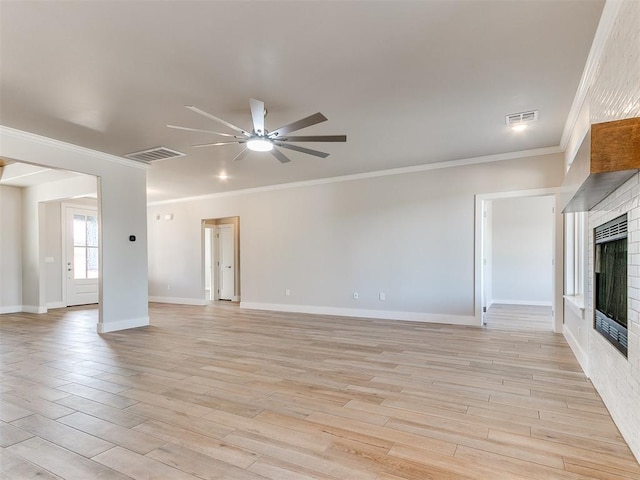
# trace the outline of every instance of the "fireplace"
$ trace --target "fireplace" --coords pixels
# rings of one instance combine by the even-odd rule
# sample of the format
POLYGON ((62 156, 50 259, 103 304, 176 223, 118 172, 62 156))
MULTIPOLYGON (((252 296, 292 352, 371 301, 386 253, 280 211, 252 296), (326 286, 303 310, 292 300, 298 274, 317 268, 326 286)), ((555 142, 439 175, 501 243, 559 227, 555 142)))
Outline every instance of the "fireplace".
POLYGON ((595 306, 594 328, 599 332, 623 354, 627 357, 627 266, 628 262, 627 253, 627 216, 626 214, 596 228, 594 232, 595 248, 594 270, 595 306))

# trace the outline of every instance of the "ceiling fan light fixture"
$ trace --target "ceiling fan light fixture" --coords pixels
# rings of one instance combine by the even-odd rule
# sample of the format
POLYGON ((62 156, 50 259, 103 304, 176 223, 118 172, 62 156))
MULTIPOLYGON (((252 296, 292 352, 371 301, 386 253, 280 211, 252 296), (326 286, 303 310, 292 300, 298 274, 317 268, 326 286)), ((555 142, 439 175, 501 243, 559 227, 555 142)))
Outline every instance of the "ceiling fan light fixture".
POLYGON ((268 152, 272 150, 274 145, 270 140, 263 138, 255 138, 247 141, 247 146, 250 150, 260 152, 268 152))
POLYGON ((195 147, 207 147, 234 144, 239 144, 245 147, 231 160, 233 162, 243 159, 250 151, 268 152, 281 163, 285 164, 291 161, 279 148, 283 148, 322 158, 326 158, 330 154, 296 145, 289 142, 347 142, 347 135, 292 135, 288 134, 328 120, 321 112, 319 112, 288 124, 284 125, 273 131, 266 130, 264 121, 267 111, 262 100, 250 99, 249 103, 253 126, 253 130, 245 130, 194 106, 185 106, 191 111, 223 125, 241 134, 231 134, 174 125, 166 125, 174 129, 225 136, 234 138, 229 141, 191 145, 195 147))

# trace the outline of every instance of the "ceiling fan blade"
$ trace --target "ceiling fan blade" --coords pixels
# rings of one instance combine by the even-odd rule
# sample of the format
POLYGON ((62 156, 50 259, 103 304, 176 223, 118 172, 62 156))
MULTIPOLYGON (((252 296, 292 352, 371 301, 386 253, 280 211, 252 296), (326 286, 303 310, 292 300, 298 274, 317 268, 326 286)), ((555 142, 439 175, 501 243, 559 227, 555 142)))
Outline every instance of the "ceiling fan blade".
POLYGON ((247 132, 239 127, 236 126, 202 110, 196 107, 191 105, 187 105, 186 108, 205 117, 220 123, 232 129, 241 133, 246 136, 250 136, 250 133, 247 132))
POLYGON ((346 142, 347 140, 346 135, 327 135, 323 136, 294 136, 278 137, 278 141, 304 142, 346 142))
POLYGON ((287 125, 281 127, 269 133, 269 138, 275 138, 279 136, 283 136, 288 133, 298 130, 323 122, 328 119, 321 113, 319 112, 287 125))
POLYGON ((274 148, 269 152, 276 158, 281 162, 279 163, 289 163, 291 160, 287 157, 280 151, 278 149, 274 148))
POLYGON ((259 135, 262 135, 264 132, 264 115, 265 109, 264 102, 254 99, 250 99, 250 106, 253 123, 254 132, 259 135))
POLYGON ((225 145, 236 144, 247 143, 243 140, 237 140, 239 141, 220 142, 212 143, 200 144, 192 145, 192 147, 197 147, 195 148, 204 147, 216 146, 225 145))
POLYGON ((241 152, 232 159, 232 162, 238 161, 243 159, 249 152, 249 149, 245 147, 241 152))
POLYGON ((229 137, 236 137, 236 135, 218 132, 185 127, 173 125, 167 125, 168 128, 183 130, 188 131, 207 133, 212 134, 229 137))
POLYGON ((278 146, 282 148, 286 148, 292 150, 308 154, 323 158, 329 157, 329 154, 327 153, 302 147, 295 145, 278 142, 273 142, 278 146))

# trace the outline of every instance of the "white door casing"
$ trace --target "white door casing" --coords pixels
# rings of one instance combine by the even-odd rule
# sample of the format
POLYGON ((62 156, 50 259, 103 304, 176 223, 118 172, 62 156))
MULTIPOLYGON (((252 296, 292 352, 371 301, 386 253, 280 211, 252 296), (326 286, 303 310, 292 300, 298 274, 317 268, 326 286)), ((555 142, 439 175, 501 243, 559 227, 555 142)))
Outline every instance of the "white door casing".
POLYGON ((545 189, 538 189, 475 195, 475 277, 474 281, 475 299, 475 315, 478 325, 483 325, 484 316, 482 310, 485 292, 485 270, 483 265, 485 256, 485 233, 483 228, 485 224, 483 216, 488 201, 500 199, 539 196, 545 196, 549 195, 554 197, 556 204, 553 211, 553 226, 552 230, 553 244, 553 254, 552 263, 553 269, 551 281, 553 294, 552 299, 552 311, 551 326, 554 332, 562 333, 563 315, 562 283, 563 275, 563 258, 564 250, 562 230, 562 215, 558 207, 558 188, 547 188, 545 189))
POLYGON ((66 206, 64 214, 65 250, 65 260, 64 265, 66 306, 98 303, 99 249, 99 227, 97 210, 84 207, 80 208, 66 206))

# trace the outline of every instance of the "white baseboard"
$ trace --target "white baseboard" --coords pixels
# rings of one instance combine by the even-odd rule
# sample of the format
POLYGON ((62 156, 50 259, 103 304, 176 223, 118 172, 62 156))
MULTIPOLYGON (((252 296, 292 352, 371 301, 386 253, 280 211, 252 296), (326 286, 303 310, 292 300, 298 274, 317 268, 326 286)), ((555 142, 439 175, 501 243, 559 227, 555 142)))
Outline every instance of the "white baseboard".
POLYGON ((45 307, 35 306, 31 306, 23 305, 22 308, 22 312, 28 313, 39 314, 47 313, 47 308, 45 307))
POLYGON ((49 309, 66 308, 66 304, 63 302, 59 302, 61 301, 57 302, 51 302, 46 304, 46 308, 49 309))
POLYGON ((569 328, 565 325, 563 325, 562 333, 574 354, 586 376, 589 377, 589 358, 587 354, 573 335, 569 328))
POLYGON ((538 306, 547 306, 552 307, 552 301, 546 301, 524 300, 503 300, 495 299, 491 301, 491 305, 499 304, 510 305, 538 306))
POLYGON ((335 316, 354 317, 366 319, 376 319, 395 320, 460 325, 475 326, 479 326, 479 323, 475 316, 436 314, 412 312, 357 309, 316 306, 281 304, 262 303, 250 302, 240 302, 240 308, 260 310, 327 315, 335 316))
POLYGON ((0 314, 19 313, 23 311, 23 309, 22 305, 18 305, 20 306, 8 306, 0 307, 0 314))
POLYGON ((203 299, 191 298, 169 297, 153 296, 149 296, 149 302, 158 303, 179 304, 186 305, 190 305, 203 306, 207 303, 203 299))
POLYGON ((149 317, 144 317, 140 318, 136 318, 117 321, 109 322, 99 322, 97 325, 97 332, 100 334, 135 328, 147 326, 150 324, 149 317))

